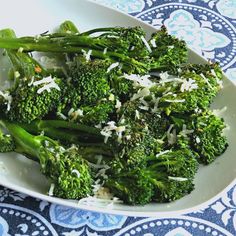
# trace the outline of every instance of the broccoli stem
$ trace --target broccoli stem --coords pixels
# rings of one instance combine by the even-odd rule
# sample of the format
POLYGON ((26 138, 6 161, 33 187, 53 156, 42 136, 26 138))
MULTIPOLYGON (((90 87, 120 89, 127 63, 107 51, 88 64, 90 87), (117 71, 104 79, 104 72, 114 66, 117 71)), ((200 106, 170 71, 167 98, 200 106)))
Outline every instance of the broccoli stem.
POLYGON ((85 36, 87 36, 95 33, 104 32, 109 32, 116 33, 120 31, 120 30, 119 28, 111 27, 106 27, 102 28, 97 28, 90 30, 87 31, 80 34, 80 35, 85 36))
POLYGON ((15 151, 19 153, 28 154, 32 160, 36 161, 40 161, 38 159, 40 151, 42 146, 42 142, 49 141, 56 144, 57 143, 53 140, 47 137, 43 136, 36 136, 32 135, 23 129, 23 128, 16 124, 7 122, 8 121, 1 121, 1 125, 2 123, 7 129, 12 136, 13 136, 16 143, 16 147, 15 151))
POLYGON ((24 52, 39 51, 44 52, 67 53, 76 53, 83 54, 84 49, 86 51, 92 50, 92 56, 96 58, 105 59, 110 59, 112 63, 117 60, 125 63, 123 68, 127 73, 130 67, 126 68, 126 64, 128 66, 140 68, 145 71, 147 66, 146 64, 138 61, 126 55, 112 51, 109 51, 104 55, 103 50, 107 46, 103 46, 102 51, 94 49, 93 47, 95 43, 93 38, 88 39, 88 37, 76 36, 64 36, 65 40, 60 40, 60 37, 52 39, 50 37, 44 37, 41 39, 36 40, 34 37, 29 37, 13 39, 11 38, 0 38, 0 48, 11 49, 19 50, 18 49, 23 47, 24 52), (70 37, 74 37, 73 41, 67 41, 70 37))

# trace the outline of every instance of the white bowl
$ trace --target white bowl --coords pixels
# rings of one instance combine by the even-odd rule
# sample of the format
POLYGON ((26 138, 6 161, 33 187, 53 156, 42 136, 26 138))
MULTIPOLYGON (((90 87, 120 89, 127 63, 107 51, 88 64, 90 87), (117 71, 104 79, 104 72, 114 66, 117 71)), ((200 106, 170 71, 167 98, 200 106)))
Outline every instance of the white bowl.
MULTIPOLYGON (((103 206, 99 204, 91 205, 86 205, 80 204, 76 201, 65 200, 47 196, 46 194, 49 189, 49 184, 39 171, 39 166, 35 163, 19 155, 13 153, 7 154, 0 154, 0 165, 6 167, 0 171, 0 184, 7 187, 34 197, 48 201, 77 208, 108 213, 139 216, 169 215, 171 213, 186 213, 208 205, 222 193, 235 183, 236 173, 236 161, 235 157, 236 153, 236 126, 235 122, 236 116, 236 108, 235 104, 236 98, 236 87, 226 77, 223 89, 214 101, 213 107, 220 109, 227 105, 227 109, 224 113, 223 116, 230 129, 227 133, 229 143, 229 147, 225 153, 209 166, 200 167, 195 180, 195 190, 187 196, 177 201, 171 203, 165 204, 154 203, 143 206, 129 206, 121 204, 115 204, 112 209, 103 206)), ((1 9, 0 28, 13 28, 16 32, 18 36, 25 35, 35 35, 52 29, 67 19, 71 20, 78 26, 81 31, 87 30, 92 28, 110 26, 131 26, 140 25, 145 29, 148 35, 155 31, 155 28, 125 14, 94 3, 90 1, 66 0, 48 0, 23 0, 19 1, 9 0, 2 5, 1 9)), ((193 63, 206 63, 204 59, 189 49, 189 61, 193 63)), ((0 78, 7 75, 3 70, 0 74, 0 78)), ((2 65, 3 57, 0 61, 3 68, 4 62, 2 65)))

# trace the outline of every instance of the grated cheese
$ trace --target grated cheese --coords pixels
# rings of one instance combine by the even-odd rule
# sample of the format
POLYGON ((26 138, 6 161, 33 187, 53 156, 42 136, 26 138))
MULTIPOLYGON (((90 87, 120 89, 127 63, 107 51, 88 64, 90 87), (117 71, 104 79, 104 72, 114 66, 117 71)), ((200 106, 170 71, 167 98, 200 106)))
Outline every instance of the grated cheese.
POLYGON ((24 47, 19 47, 18 51, 16 52, 21 53, 22 53, 24 49, 22 48, 24 47))
POLYGON ((199 137, 196 137, 196 142, 198 145, 201 141, 199 137))
POLYGON ((123 133, 125 131, 126 127, 124 126, 116 126, 116 123, 113 121, 109 121, 106 126, 102 129, 100 133, 105 137, 104 140, 105 144, 107 142, 108 138, 112 136, 112 131, 116 131, 115 132, 118 138, 118 142, 121 142, 123 133))
POLYGON ((155 48, 157 47, 156 42, 156 40, 155 39, 151 39, 150 42, 154 49, 155 48))
POLYGON ((107 52, 107 48, 106 47, 103 51, 104 56, 107 52))
POLYGON ((188 178, 178 177, 176 177, 168 176, 168 179, 176 181, 180 181, 180 182, 184 181, 188 181, 188 178))
POLYGON ((32 86, 34 82, 34 78, 35 80, 34 76, 32 76, 31 80, 28 84, 28 86, 32 86))
POLYGON ((188 130, 186 124, 183 124, 182 131, 179 133, 183 135, 184 136, 188 136, 186 135, 190 134, 194 132, 194 130, 188 130))
POLYGON ((50 196, 53 196, 54 188, 55 188, 55 184, 53 182, 50 186, 50 188, 48 192, 49 197, 50 196))
POLYGON ((167 99, 164 101, 169 102, 178 103, 185 102, 185 99, 175 99, 173 100, 167 99))
POLYGON ((116 102, 115 107, 117 110, 118 111, 119 111, 122 105, 122 104, 117 98, 116 102))
POLYGON ((150 95, 150 91, 149 88, 146 87, 142 89, 139 89, 137 93, 134 94, 130 100, 132 101, 136 100, 140 98, 146 97, 146 96, 150 95))
POLYGON ((36 81, 33 82, 33 86, 37 86, 43 84, 44 84, 44 86, 38 89, 37 92, 39 94, 41 94, 44 90, 45 92, 45 90, 49 92, 54 88, 58 90, 59 91, 60 91, 60 87, 58 85, 55 81, 55 78, 52 78, 51 75, 49 76, 44 78, 40 80, 36 81))
POLYGON ((198 86, 195 80, 194 80, 190 78, 189 80, 185 79, 187 80, 183 80, 182 84, 180 88, 181 93, 182 92, 187 91, 192 91, 193 89, 197 89, 198 87, 198 86))
POLYGON ((79 171, 75 169, 73 169, 71 173, 73 174, 74 172, 76 174, 79 179, 81 175, 79 171))
POLYGON ((141 39, 149 52, 150 52, 151 54, 152 50, 150 46, 144 36, 141 36, 141 39))
POLYGON ((202 73, 200 75, 208 86, 211 88, 212 88, 212 87, 205 75, 202 73))
POLYGON ((135 119, 139 119, 138 120, 140 119, 140 114, 138 110, 135 110, 135 119))
POLYGON ((0 96, 1 96, 5 99, 7 103, 6 102, 7 106, 7 111, 10 111, 12 101, 12 97, 8 91, 5 92, 5 93, 0 90, 0 96))
POLYGON ((124 78, 134 82, 133 86, 136 87, 145 87, 149 88, 154 86, 157 83, 155 83, 150 80, 149 81, 150 75, 146 75, 142 76, 136 74, 132 74, 128 75, 129 74, 124 74, 123 76, 124 78))
MULTIPOLYGON (((171 150, 164 150, 166 151, 162 151, 156 154, 156 157, 158 157, 169 152, 171 152, 171 150)), ((162 140, 162 142, 163 142, 163 141, 162 140)))
POLYGON ((108 67, 107 72, 108 73, 115 68, 119 66, 119 62, 117 62, 112 64, 108 67))
POLYGON ((90 61, 90 58, 92 54, 92 50, 91 49, 87 51, 89 52, 87 52, 83 49, 81 50, 86 60, 86 62, 90 61))
POLYGON ((63 113, 59 112, 57 112, 57 115, 64 120, 67 120, 67 118, 63 113))

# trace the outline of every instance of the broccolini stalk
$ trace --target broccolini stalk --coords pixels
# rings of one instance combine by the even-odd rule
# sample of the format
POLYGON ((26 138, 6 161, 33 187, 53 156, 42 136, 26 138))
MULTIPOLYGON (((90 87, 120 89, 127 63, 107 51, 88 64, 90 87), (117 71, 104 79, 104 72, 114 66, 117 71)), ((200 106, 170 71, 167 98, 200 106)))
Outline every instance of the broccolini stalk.
POLYGON ((54 33, 56 34, 44 35, 38 38, 32 37, 26 37, 14 39, 10 38, 4 39, 0 39, 0 48, 10 49, 14 49, 16 50, 21 49, 25 52, 38 51, 46 52, 65 53, 72 53, 85 54, 88 56, 90 52, 92 57, 103 59, 109 59, 113 62, 120 61, 123 65, 123 71, 131 73, 145 73, 149 70, 149 66, 147 63, 141 62, 130 57, 124 53, 124 50, 120 42, 116 43, 114 41, 110 42, 105 39, 91 38, 86 36, 74 35, 62 34, 54 33), (104 53, 104 49, 109 48, 111 49, 106 53, 104 53), (117 48, 118 51, 116 51, 116 46, 117 48))
POLYGON ((85 197, 91 193, 92 189, 92 179, 90 169, 86 161, 82 157, 79 153, 72 149, 66 150, 55 141, 45 136, 40 135, 36 136, 32 135, 19 126, 15 124, 4 121, 2 123, 13 137, 16 143, 16 147, 15 151, 19 153, 23 154, 40 163, 41 171, 44 175, 52 181, 55 187, 53 194, 58 197, 70 199, 79 199, 85 197))
POLYGON ((0 128, 0 153, 10 152, 15 151, 15 143, 11 135, 7 134, 4 134, 2 130, 0 128))
POLYGON ((99 155, 103 155, 107 156, 112 157, 114 156, 114 152, 109 145, 105 145, 103 141, 104 137, 100 134, 100 130, 96 128, 91 127, 81 124, 77 124, 70 122, 58 120, 36 120, 28 124, 20 124, 20 126, 29 132, 36 134, 44 133, 47 136, 68 145, 75 144, 79 150, 79 151, 84 157, 90 161, 94 162, 95 160, 92 156, 99 155))

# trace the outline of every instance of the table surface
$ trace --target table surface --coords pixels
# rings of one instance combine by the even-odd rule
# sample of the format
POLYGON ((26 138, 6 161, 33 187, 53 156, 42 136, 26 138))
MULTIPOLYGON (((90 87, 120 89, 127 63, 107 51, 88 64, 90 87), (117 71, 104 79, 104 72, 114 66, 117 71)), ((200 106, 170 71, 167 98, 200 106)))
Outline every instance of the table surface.
MULTIPOLYGON (((38 235, 51 235, 78 236, 82 235, 95 236, 110 235, 114 236, 123 235, 128 236, 133 235, 152 236, 156 235, 161 236, 172 236, 211 235, 216 236, 231 235, 236 236, 236 186, 232 185, 231 187, 226 189, 219 198, 203 209, 198 209, 190 214, 178 215, 171 215, 167 217, 148 218, 132 217, 104 214, 70 208, 42 201, 0 186, 0 236, 4 236, 13 235, 17 236, 38 235)), ((118 9, 134 16, 158 28, 163 24, 166 25, 170 33, 185 39, 190 47, 205 57, 219 62, 227 76, 236 83, 236 0, 133 0, 95 0, 98 2, 118 9)))

